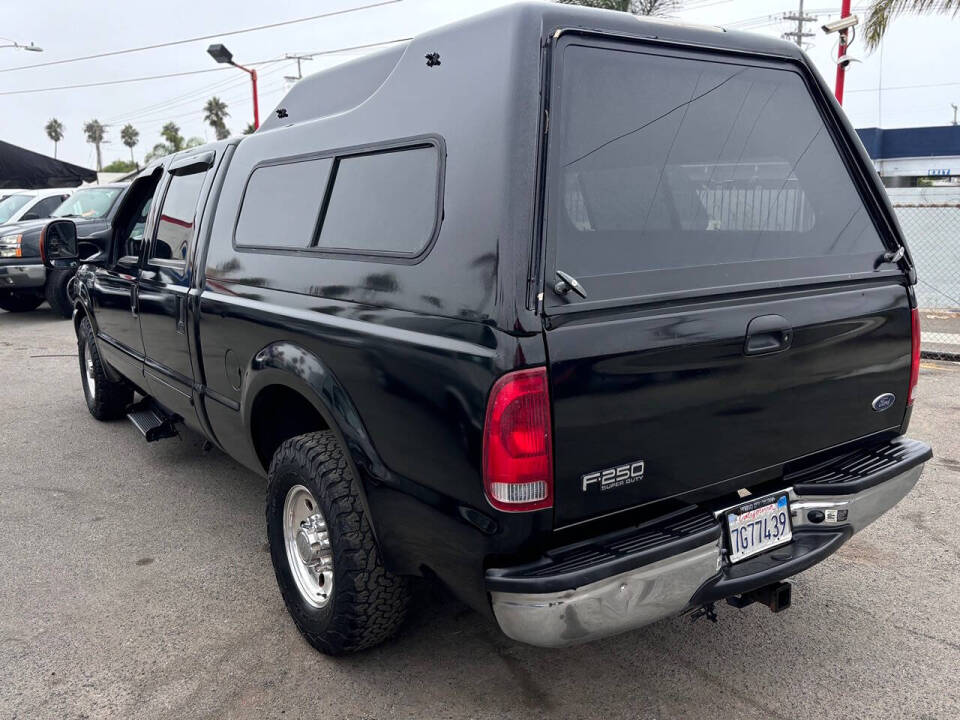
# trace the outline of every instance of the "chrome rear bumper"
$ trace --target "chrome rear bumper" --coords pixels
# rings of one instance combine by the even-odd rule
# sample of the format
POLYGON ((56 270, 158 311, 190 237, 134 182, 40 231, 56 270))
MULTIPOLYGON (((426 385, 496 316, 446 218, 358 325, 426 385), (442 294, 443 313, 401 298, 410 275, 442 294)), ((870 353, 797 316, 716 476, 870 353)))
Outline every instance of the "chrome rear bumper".
POLYGON ((515 640, 542 647, 559 647, 577 644, 635 629, 661 619, 679 614, 697 605, 756 588, 793 575, 820 561, 833 552, 854 533, 860 531, 896 504, 914 487, 922 472, 922 463, 857 493, 842 495, 798 495, 790 490, 794 542, 733 566, 725 565, 722 538, 667 558, 577 587, 548 593, 491 592, 493 611, 503 632, 515 640), (809 514, 815 510, 823 511, 825 519, 818 523, 811 522, 809 514))

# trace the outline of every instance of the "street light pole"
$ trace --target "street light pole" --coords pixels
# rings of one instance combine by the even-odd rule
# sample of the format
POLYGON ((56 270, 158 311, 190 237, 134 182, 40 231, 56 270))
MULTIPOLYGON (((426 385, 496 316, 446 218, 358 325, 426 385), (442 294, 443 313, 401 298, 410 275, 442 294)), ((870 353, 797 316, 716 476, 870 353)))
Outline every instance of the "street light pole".
MULTIPOLYGON (((845 79, 845 64, 842 60, 846 54, 848 42, 848 29, 842 29, 839 33, 838 60, 837 65, 835 88, 835 93, 838 103, 842 105, 843 99, 845 79)), ((845 18, 851 15, 851 0, 842 0, 841 15, 841 19, 845 18)))
POLYGON ((250 75, 252 86, 254 125, 255 130, 259 128, 259 111, 258 104, 257 73, 255 69, 245 67, 240 65, 233 61, 232 53, 222 44, 213 44, 208 47, 207 53, 220 64, 228 64, 246 72, 250 75))

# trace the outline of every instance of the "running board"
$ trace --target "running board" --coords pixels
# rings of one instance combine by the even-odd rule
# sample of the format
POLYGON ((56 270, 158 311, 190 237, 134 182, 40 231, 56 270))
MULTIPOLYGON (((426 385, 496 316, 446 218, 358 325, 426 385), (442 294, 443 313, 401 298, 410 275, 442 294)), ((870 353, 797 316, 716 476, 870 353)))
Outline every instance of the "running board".
POLYGON ((178 435, 175 426, 175 419, 165 414, 159 407, 148 401, 143 401, 131 407, 127 417, 144 437, 147 442, 151 442, 178 435))

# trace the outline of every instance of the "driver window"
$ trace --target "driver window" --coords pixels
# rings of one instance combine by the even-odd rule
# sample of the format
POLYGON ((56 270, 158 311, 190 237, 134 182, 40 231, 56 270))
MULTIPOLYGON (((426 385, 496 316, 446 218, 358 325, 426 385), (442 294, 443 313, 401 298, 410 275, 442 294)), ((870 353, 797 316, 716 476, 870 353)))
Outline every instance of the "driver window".
POLYGON ((114 221, 116 257, 124 260, 125 265, 136 264, 139 260, 146 235, 151 205, 162 175, 162 170, 158 168, 152 175, 135 180, 121 206, 114 221))
POLYGON ((130 256, 139 257, 143 242, 146 223, 153 197, 149 195, 132 218, 132 225, 126 235, 122 240, 120 256, 130 256))

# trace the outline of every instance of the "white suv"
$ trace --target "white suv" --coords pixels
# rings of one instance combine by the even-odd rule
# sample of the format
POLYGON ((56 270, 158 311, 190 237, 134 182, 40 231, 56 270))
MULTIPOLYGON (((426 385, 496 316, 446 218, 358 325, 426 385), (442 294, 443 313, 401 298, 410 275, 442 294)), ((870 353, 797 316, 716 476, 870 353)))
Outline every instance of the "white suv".
POLYGON ((8 196, 0 201, 0 225, 26 220, 43 219, 51 216, 52 212, 58 207, 74 192, 74 188, 55 188, 39 190, 22 190, 8 196))

